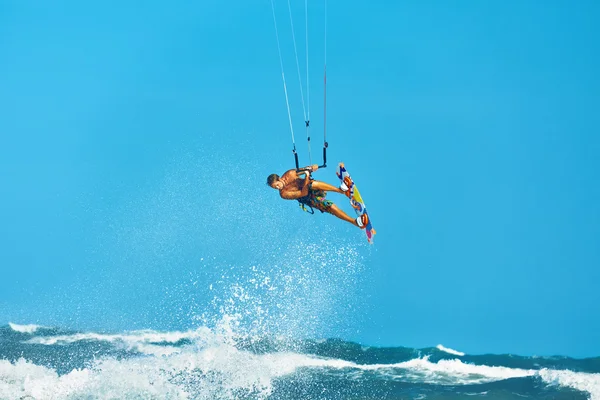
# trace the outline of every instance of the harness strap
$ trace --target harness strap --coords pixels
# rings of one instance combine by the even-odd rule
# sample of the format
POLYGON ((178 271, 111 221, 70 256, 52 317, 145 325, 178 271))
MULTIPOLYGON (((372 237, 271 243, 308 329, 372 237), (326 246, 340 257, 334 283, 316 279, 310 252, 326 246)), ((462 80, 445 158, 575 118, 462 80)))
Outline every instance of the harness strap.
POLYGON ((305 204, 299 201, 299 205, 302 210, 311 214, 314 214, 314 208, 313 210, 312 206, 305 204), (307 207, 310 208, 310 212, 307 208, 307 207))
MULTIPOLYGON (((314 210, 313 207, 308 204, 304 203, 299 199, 298 198, 299 205, 302 210, 311 214, 314 214, 314 210), (310 211, 306 208, 310 208, 310 211)), ((306 196, 304 197, 309 197, 312 195, 311 190, 311 186, 310 186, 312 182, 310 183, 309 184, 309 194, 306 196)), ((310 178, 309 176, 310 181, 314 180, 314 177, 313 179, 311 175, 310 178)))

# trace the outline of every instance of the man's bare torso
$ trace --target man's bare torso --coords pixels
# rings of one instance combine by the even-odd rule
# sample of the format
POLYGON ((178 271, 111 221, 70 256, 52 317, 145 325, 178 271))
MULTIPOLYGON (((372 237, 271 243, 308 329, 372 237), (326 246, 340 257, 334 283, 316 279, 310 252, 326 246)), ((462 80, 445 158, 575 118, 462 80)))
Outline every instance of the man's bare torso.
POLYGON ((280 192, 280 196, 283 197, 285 193, 300 191, 303 189, 305 180, 302 178, 300 178, 298 172, 295 170, 288 170, 280 179, 284 185, 280 192))

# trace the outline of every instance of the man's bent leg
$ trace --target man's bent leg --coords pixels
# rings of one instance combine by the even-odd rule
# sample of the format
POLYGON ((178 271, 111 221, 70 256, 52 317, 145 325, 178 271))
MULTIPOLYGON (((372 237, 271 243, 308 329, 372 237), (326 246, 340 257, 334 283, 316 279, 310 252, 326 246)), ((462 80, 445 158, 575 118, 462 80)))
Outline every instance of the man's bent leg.
POLYGON ((311 187, 315 190, 331 191, 343 194, 345 193, 337 187, 321 181, 313 180, 311 183, 311 187))
POLYGON ((353 218, 348 215, 334 204, 327 209, 329 213, 343 220, 351 223, 355 226, 359 226, 356 221, 355 218, 353 218))

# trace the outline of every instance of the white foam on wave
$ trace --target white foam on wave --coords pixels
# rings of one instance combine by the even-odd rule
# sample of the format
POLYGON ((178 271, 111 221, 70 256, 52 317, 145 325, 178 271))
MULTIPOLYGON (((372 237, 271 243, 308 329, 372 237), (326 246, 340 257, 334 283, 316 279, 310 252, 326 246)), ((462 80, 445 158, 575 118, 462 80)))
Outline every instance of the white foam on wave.
POLYGON ((286 373, 290 374, 300 367, 327 368, 342 370, 346 370, 348 375, 355 379, 360 379, 362 371, 378 372, 381 377, 386 379, 442 385, 466 385, 481 384, 515 378, 538 376, 548 384, 555 384, 589 393, 591 400, 600 400, 600 374, 583 373, 564 370, 552 370, 546 369, 538 370, 469 364, 457 359, 453 360, 441 360, 436 363, 430 362, 427 357, 409 360, 405 362, 390 364, 358 364, 344 360, 319 358, 294 354, 288 354, 284 360, 286 373))
POLYGON ((525 377, 535 375, 536 371, 498 366, 477 365, 465 363, 458 359, 450 360, 441 360, 436 363, 430 362, 427 357, 415 359, 397 365, 408 370, 413 379, 429 383, 458 385, 465 384, 476 384, 485 383, 513 378, 525 377))
POLYGON ((183 340, 187 340, 191 342, 199 343, 211 336, 211 332, 208 328, 202 327, 195 330, 166 332, 147 330, 132 331, 118 334, 86 333, 79 333, 67 335, 62 335, 39 337, 34 337, 28 340, 27 343, 51 346, 54 345, 67 345, 78 342, 89 341, 94 341, 111 343, 116 347, 131 351, 137 351, 143 354, 161 356, 180 352, 182 348, 172 346, 183 340))
POLYGON ((21 398, 27 395, 37 399, 59 399, 82 398, 89 396, 102 399, 117 398, 228 399, 248 396, 259 399, 265 399, 271 394, 273 379, 295 372, 298 367, 305 366, 320 367, 327 366, 328 362, 294 353, 276 353, 259 355, 237 349, 229 345, 223 344, 197 351, 190 348, 183 352, 161 357, 147 357, 123 360, 109 359, 95 361, 90 367, 60 376, 54 370, 33 364, 22 359, 13 364, 6 361, 0 361, 0 398, 21 398))
POLYGON ((36 332, 36 331, 40 329, 44 329, 45 327, 37 325, 31 324, 25 325, 21 325, 10 322, 9 323, 9 327, 14 331, 22 333, 32 334, 36 332))
POLYGON ((67 374, 60 376, 52 369, 36 365, 22 359, 13 364, 3 360, 0 361, 0 398, 29 398, 54 400, 63 399, 85 398, 88 396, 101 399, 137 397, 163 398, 186 398, 176 385, 165 384, 164 379, 155 371, 127 361, 108 360, 104 363, 99 363, 92 369, 74 370, 67 374))
POLYGON ((528 370, 505 367, 467 364, 457 359, 453 360, 441 360, 436 363, 430 362, 428 357, 414 359, 404 362, 389 364, 358 364, 345 360, 320 358, 308 356, 301 357, 292 362, 294 368, 304 367, 327 368, 342 370, 347 370, 348 374, 358 379, 363 371, 376 372, 381 378, 395 380, 443 385, 457 385, 478 384, 513 378, 532 376, 536 374, 537 370, 528 370))
POLYGON ((436 363, 431 362, 426 358, 415 359, 402 363, 386 366, 377 366, 383 370, 397 368, 406 369, 406 376, 421 382, 455 385, 460 384, 478 384, 514 378, 533 376, 539 376, 544 382, 570 388, 589 393, 591 400, 600 400, 600 374, 584 373, 565 370, 554 370, 544 369, 540 370, 511 368, 507 367, 478 365, 463 362, 457 359, 453 360, 441 360, 436 363))
POLYGON ((595 374, 589 373, 576 372, 565 370, 555 370, 543 369, 538 372, 540 376, 547 384, 557 384, 561 386, 568 387, 589 393, 591 400, 600 400, 600 374, 596 373, 595 374))
MULTIPOLYGON (((190 339, 192 343, 181 347, 165 346, 167 350, 161 353, 149 352, 150 356, 121 360, 107 358, 94 361, 87 368, 59 376, 54 370, 33 364, 23 359, 15 363, 0 360, 0 398, 20 398, 27 396, 43 399, 80 398, 90 396, 97 398, 116 398, 139 397, 183 399, 189 398, 208 399, 236 398, 244 395, 259 399, 269 398, 274 379, 298 373, 301 368, 334 370, 351 379, 363 379, 365 370, 376 374, 380 379, 441 385, 471 385, 522 377, 537 376, 550 385, 560 385, 589 393, 592 400, 600 400, 600 374, 580 373, 569 371, 523 369, 470 364, 457 359, 432 362, 426 357, 393 364, 359 364, 344 360, 319 357, 287 351, 263 354, 257 354, 235 348, 231 320, 226 319, 220 329, 165 333, 148 332, 125 335, 98 335, 99 339, 119 343, 127 340, 132 346, 147 345, 154 342, 166 342, 175 343, 182 338, 190 339)), ((93 334, 82 336, 61 337, 65 343, 75 340, 95 340, 93 334)), ((50 338, 36 338, 50 341, 44 344, 61 342, 50 338)))
POLYGON ((27 395, 37 399, 108 398, 230 399, 246 396, 259 399, 266 398, 271 392, 273 379, 295 371, 297 365, 311 365, 306 356, 293 353, 273 353, 261 355, 235 348, 240 336, 236 332, 236 317, 225 316, 214 329, 202 328, 186 332, 166 332, 140 331, 114 335, 90 333, 31 338, 28 343, 50 346, 60 346, 81 341, 101 341, 138 350, 147 356, 119 360, 108 357, 92 361, 86 368, 61 375, 52 369, 35 365, 23 358, 15 363, 0 360, 0 398, 22 398, 27 395), (184 338, 191 342, 183 346, 172 346, 184 338))
POLYGON ((600 400, 600 374, 575 372, 567 370, 556 370, 544 369, 538 370, 513 368, 498 366, 477 365, 463 362, 457 359, 451 360, 441 360, 436 363, 431 362, 425 357, 394 364, 378 364, 362 365, 340 360, 314 361, 305 366, 321 366, 340 369, 349 369, 349 375, 356 379, 361 377, 360 371, 376 371, 383 377, 387 379, 442 385, 469 385, 486 383, 514 378, 519 378, 533 376, 538 376, 548 384, 572 388, 590 394, 590 400, 600 400))
POLYGON ((439 350, 453 355, 461 356, 461 357, 465 355, 465 353, 445 347, 441 344, 439 344, 435 347, 439 350))

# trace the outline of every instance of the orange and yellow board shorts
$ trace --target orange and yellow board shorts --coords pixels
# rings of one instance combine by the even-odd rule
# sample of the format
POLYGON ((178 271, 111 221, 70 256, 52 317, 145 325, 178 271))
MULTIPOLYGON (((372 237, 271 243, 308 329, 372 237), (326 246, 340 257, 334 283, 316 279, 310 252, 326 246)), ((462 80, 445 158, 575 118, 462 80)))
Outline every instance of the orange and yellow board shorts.
POLYGON ((325 191, 319 190, 314 190, 311 188, 308 195, 297 200, 301 203, 305 204, 322 212, 327 212, 330 207, 334 204, 331 200, 327 200, 325 191))

